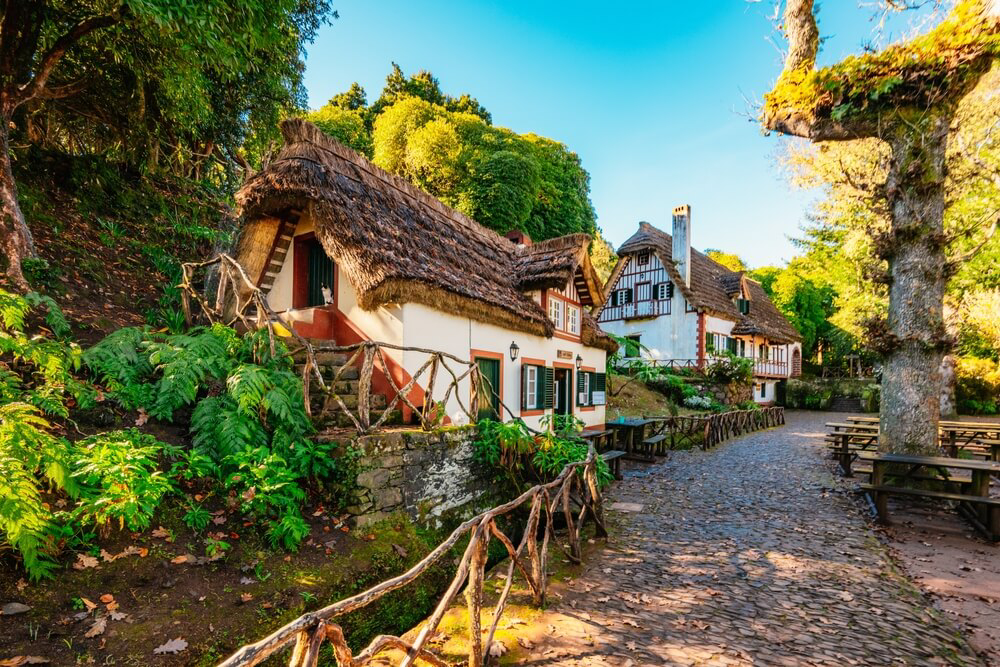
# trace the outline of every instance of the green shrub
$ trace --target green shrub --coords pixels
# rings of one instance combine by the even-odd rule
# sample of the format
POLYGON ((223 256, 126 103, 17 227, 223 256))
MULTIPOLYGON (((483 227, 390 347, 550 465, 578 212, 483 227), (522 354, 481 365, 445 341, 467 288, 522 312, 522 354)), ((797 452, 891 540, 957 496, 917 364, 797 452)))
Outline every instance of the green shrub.
POLYGON ((173 482, 159 470, 159 458, 163 450, 163 443, 134 429, 127 429, 88 437, 76 443, 77 469, 72 475, 79 480, 84 490, 73 517, 83 523, 91 523, 104 529, 112 522, 117 522, 120 530, 141 531, 148 527, 152 516, 164 496, 174 490, 173 482))
MULTIPOLYGON (((477 425, 478 432, 474 446, 477 460, 492 467, 497 473, 498 480, 510 483, 515 493, 530 484, 547 482, 556 478, 568 464, 585 460, 590 446, 578 435, 582 424, 578 419, 547 416, 543 421, 543 427, 558 426, 559 430, 549 430, 533 434, 519 418, 506 423, 482 419, 477 425)), ((603 459, 597 458, 597 474, 599 486, 609 485, 613 478, 609 468, 603 459)))
POLYGON ((967 414, 991 415, 997 414, 1000 403, 1000 366, 993 360, 971 357, 961 357, 956 360, 956 399, 960 413, 967 414))

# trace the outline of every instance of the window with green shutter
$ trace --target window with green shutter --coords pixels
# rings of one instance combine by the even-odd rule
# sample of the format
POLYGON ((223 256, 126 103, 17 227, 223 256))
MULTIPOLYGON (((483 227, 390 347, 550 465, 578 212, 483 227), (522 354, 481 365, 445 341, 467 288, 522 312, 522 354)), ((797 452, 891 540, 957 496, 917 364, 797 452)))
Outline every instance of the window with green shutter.
POLYGON ((523 364, 521 375, 522 380, 521 401, 521 410, 543 410, 545 389, 545 367, 531 364, 523 364))
POLYGON ((705 339, 705 349, 707 353, 714 352, 715 348, 714 341, 714 335, 710 332, 706 332, 705 339))
POLYGON ((577 375, 577 396, 576 398, 578 407, 586 407, 592 405, 592 396, 593 372, 585 371, 580 371, 577 375))

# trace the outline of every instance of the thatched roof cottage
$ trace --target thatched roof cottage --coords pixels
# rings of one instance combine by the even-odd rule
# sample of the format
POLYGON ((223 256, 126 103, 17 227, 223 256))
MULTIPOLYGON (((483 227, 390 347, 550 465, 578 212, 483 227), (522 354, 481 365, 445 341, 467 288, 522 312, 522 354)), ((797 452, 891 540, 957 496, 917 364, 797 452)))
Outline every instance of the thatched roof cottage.
MULTIPOLYGON (((602 288, 587 255, 590 238, 580 233, 532 244, 522 234, 504 238, 400 178, 385 171, 301 119, 282 123, 285 145, 271 163, 250 178, 236 196, 244 223, 236 258, 267 294, 269 305, 305 336, 334 340, 341 345, 370 339, 407 347, 439 350, 478 362, 482 371, 499 387, 503 403, 536 425, 541 416, 552 411, 575 414, 591 424, 604 422, 603 396, 605 356, 616 345, 598 327, 590 311, 601 300, 602 288)), ((427 355, 403 351, 390 353, 397 383, 406 381, 427 355)), ((448 415, 457 414, 457 406, 448 406, 448 415)))
POLYGON ((775 307, 760 284, 741 272, 732 271, 690 246, 691 230, 690 206, 680 206, 673 211, 673 235, 666 233, 646 222, 618 250, 620 260, 605 287, 603 302, 596 314, 600 325, 609 332, 635 341, 631 354, 646 356, 666 365, 703 368, 725 351, 754 359, 755 375, 754 398, 759 403, 773 403, 780 382, 801 372, 801 337, 784 315, 775 307))

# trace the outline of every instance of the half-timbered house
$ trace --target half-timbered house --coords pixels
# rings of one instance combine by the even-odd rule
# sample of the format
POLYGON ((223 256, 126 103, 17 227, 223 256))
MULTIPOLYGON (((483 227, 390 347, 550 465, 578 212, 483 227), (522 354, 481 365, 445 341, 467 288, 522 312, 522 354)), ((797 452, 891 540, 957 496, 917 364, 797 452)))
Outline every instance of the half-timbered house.
MULTIPOLYGON (((617 345, 599 329, 590 311, 601 301, 601 286, 587 254, 590 238, 582 233, 534 243, 521 233, 502 237, 402 179, 383 170, 302 120, 289 120, 282 125, 285 144, 276 158, 251 178, 236 196, 244 220, 236 258, 267 297, 268 305, 300 334, 345 345, 374 340, 408 349, 383 349, 391 377, 374 378, 375 385, 404 387, 427 357, 416 349, 441 351, 475 362, 496 391, 486 412, 501 413, 499 401, 534 428, 549 414, 574 414, 588 424, 604 423, 605 355, 617 345)), ((460 419, 459 397, 468 398, 475 392, 466 380, 444 406, 450 418, 460 419)), ((418 384, 414 403, 441 402, 444 387, 429 397, 418 384)))
POLYGON ((624 355, 642 356, 662 365, 704 369, 725 351, 754 360, 754 399, 762 404, 775 401, 778 382, 801 373, 801 339, 797 331, 772 303, 761 285, 742 272, 733 271, 690 247, 691 229, 690 206, 681 206, 674 210, 672 236, 646 222, 641 222, 638 231, 618 249, 620 259, 605 288, 605 301, 597 313, 599 325, 608 332, 629 339, 624 355))

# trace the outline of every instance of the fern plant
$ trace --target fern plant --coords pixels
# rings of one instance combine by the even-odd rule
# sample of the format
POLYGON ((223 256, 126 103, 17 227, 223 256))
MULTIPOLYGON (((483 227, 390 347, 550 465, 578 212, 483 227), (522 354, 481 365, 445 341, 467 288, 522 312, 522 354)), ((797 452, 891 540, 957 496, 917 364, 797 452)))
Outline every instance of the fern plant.
POLYGON ((132 428, 88 437, 76 443, 79 458, 73 476, 79 478, 85 491, 81 500, 73 514, 74 518, 104 528, 116 521, 120 529, 139 531, 148 527, 152 516, 163 497, 175 489, 170 479, 159 470, 159 458, 164 446, 155 438, 132 428))
POLYGON ((51 434, 49 423, 37 408, 24 402, 13 402, 0 406, 0 528, 7 543, 21 554, 26 571, 33 580, 49 576, 56 563, 51 559, 53 523, 52 513, 42 498, 42 483, 52 490, 62 490, 74 498, 79 492, 79 487, 71 476, 69 456, 70 446, 66 441, 51 434))

